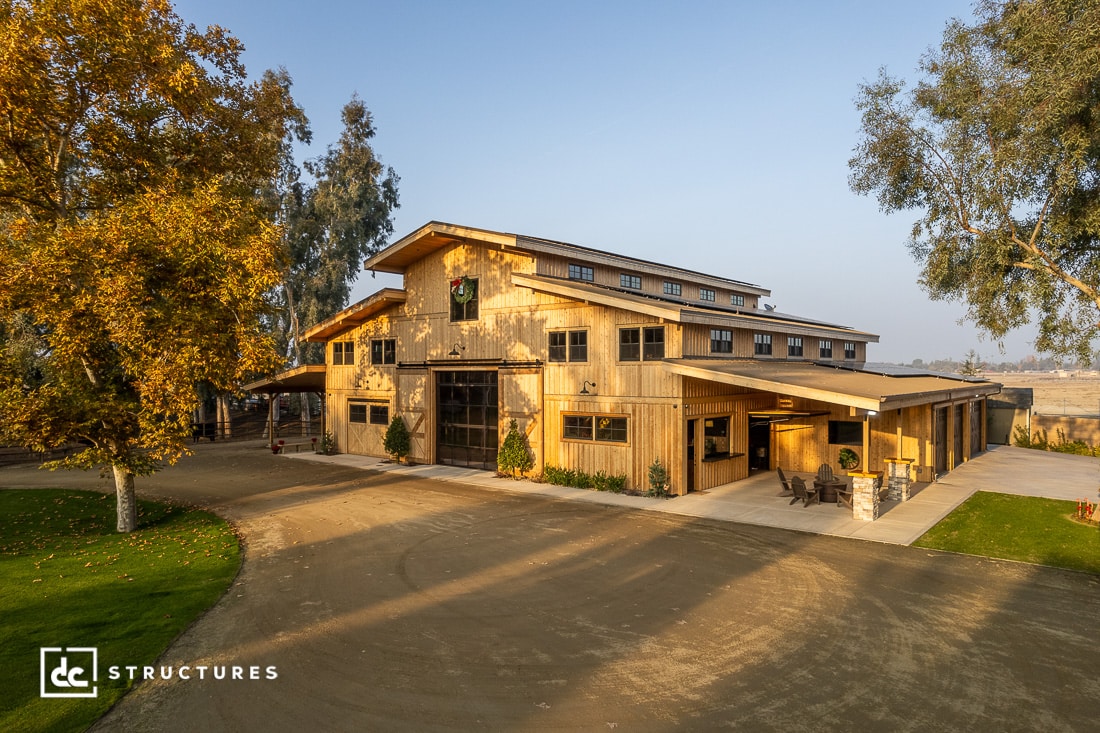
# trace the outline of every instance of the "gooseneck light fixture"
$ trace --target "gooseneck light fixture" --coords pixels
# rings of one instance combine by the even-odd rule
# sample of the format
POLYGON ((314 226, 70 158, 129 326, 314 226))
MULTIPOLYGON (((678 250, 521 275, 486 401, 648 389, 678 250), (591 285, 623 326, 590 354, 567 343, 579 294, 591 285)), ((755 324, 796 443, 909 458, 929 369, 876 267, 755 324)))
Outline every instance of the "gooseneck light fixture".
POLYGON ((465 352, 465 346, 460 344, 456 342, 453 346, 451 350, 447 355, 451 357, 456 357, 460 356, 460 350, 465 352))
POLYGON ((590 384, 594 391, 597 386, 595 382, 591 382, 587 380, 585 380, 580 393, 582 395, 588 395, 592 393, 587 389, 590 384))

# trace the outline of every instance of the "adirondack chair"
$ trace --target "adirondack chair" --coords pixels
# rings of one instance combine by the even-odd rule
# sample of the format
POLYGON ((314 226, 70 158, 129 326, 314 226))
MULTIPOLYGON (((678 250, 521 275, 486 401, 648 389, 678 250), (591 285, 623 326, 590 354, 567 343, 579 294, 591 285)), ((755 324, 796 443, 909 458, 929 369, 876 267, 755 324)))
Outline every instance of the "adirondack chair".
POLYGON ((816 477, 816 480, 823 483, 831 482, 835 480, 835 475, 830 465, 822 463, 819 467, 816 477))
POLYGON ((779 496, 790 496, 793 492, 790 480, 786 478, 781 468, 777 468, 778 476, 782 486, 782 490, 779 496))
POLYGON ((794 493, 794 497, 790 503, 792 505, 802 499, 804 508, 808 506, 812 503, 816 503, 819 501, 818 490, 815 488, 808 488, 802 478, 794 476, 791 480, 791 486, 794 493))
POLYGON ((836 492, 837 499, 836 504, 837 507, 845 506, 849 509, 853 509, 853 489, 848 487, 842 488, 837 487, 836 492))

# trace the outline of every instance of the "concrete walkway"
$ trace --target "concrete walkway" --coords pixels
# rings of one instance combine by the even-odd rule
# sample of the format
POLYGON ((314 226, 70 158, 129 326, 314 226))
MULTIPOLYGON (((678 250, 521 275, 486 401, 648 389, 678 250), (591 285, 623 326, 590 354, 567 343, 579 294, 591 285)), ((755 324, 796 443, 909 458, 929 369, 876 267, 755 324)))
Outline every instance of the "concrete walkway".
POLYGON ((623 495, 498 478, 494 472, 435 465, 402 466, 373 457, 343 454, 330 457, 306 452, 287 454, 288 458, 315 461, 374 470, 389 471, 408 476, 473 485, 492 490, 549 496, 568 500, 629 507, 644 510, 764 526, 892 544, 909 545, 978 490, 1072 500, 1084 497, 1096 502, 1100 476, 1100 461, 1094 458, 1058 454, 1006 446, 998 446, 958 468, 934 484, 916 484, 910 502, 883 501, 879 519, 873 522, 853 520, 850 512, 831 504, 805 506, 790 504, 790 497, 779 496, 779 482, 775 472, 766 472, 741 481, 667 500, 623 495))

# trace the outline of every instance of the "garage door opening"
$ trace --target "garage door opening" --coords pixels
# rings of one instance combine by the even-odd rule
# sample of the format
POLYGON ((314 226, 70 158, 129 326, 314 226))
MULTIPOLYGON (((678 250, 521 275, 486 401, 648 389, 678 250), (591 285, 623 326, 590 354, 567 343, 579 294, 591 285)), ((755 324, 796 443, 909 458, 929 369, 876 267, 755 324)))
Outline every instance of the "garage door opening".
POLYGON ((496 469, 499 437, 498 418, 498 376, 496 371, 442 371, 437 373, 437 463, 489 470, 496 469))

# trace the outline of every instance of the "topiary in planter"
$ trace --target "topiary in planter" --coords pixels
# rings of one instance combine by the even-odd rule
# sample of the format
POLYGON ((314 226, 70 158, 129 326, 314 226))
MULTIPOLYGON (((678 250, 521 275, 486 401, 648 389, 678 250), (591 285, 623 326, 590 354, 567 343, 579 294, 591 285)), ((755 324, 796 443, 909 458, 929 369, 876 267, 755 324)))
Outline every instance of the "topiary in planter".
POLYGON ((386 453, 392 456, 394 460, 399 462, 408 456, 411 450, 411 436, 402 417, 395 414, 383 438, 383 446, 386 453))
POLYGON ((517 421, 511 418, 508 433, 498 453, 498 470, 511 474, 513 479, 518 479, 517 472, 523 473, 533 468, 533 461, 524 436, 518 429, 517 421))

